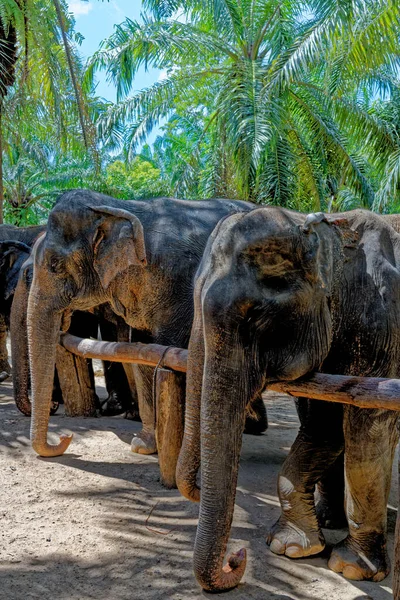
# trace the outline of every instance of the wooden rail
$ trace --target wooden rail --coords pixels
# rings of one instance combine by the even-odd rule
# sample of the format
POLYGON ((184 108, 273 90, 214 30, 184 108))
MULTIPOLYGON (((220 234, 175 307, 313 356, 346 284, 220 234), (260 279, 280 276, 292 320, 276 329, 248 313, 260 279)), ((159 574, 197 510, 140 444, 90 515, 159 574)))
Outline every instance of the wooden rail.
MULTIPOLYGON (((354 405, 363 408, 377 408, 400 411, 400 379, 377 378, 336 375, 316 373, 309 378, 292 382, 278 382, 269 384, 267 389, 296 396, 354 405)), ((69 334, 62 333, 60 337, 60 344, 67 350, 79 356, 123 363, 132 363, 155 366, 161 362, 162 366, 178 372, 186 372, 187 364, 187 350, 173 347, 168 347, 157 344, 127 343, 121 342, 107 342, 80 338, 69 334)))
POLYGON ((115 362, 140 364, 150 366, 155 366, 159 363, 163 356, 162 365, 172 370, 180 372, 186 372, 187 358, 188 351, 184 349, 169 347, 157 344, 150 344, 119 342, 110 342, 87 339, 80 338, 67 333, 60 334, 60 343, 64 348, 72 353, 85 358, 91 358, 115 362))

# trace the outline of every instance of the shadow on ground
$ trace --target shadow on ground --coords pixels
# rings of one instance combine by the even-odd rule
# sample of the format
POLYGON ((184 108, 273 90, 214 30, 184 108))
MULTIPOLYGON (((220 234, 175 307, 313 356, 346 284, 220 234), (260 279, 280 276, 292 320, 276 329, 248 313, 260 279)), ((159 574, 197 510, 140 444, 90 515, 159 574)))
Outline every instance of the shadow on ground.
MULTIPOLYGON (((157 458, 134 455, 129 451, 130 438, 141 425, 121 418, 71 419, 58 414, 51 419, 50 435, 64 431, 74 431, 74 439, 67 454, 56 459, 40 459, 29 447, 29 420, 18 412, 10 399, 11 385, 8 381, 0 387, 0 464, 2 529, 1 533, 0 600, 44 599, 73 600, 127 600, 209 598, 196 584, 192 570, 192 553, 199 507, 183 499, 176 490, 166 490, 160 485, 157 458)), ((327 569, 328 548, 320 557, 294 561, 273 555, 264 543, 267 532, 280 513, 276 490, 277 473, 297 432, 298 422, 292 402, 277 396, 268 401, 270 427, 267 434, 259 437, 245 436, 243 448, 234 520, 229 546, 234 551, 244 546, 248 551, 248 566, 243 582, 236 590, 219 596, 234 600, 262 599, 277 600, 388 600, 392 597, 389 578, 380 584, 347 581, 327 569)), ((327 542, 331 544, 346 536, 345 530, 327 533, 327 542)), ((392 547, 395 512, 392 508, 389 516, 391 553, 392 547)))

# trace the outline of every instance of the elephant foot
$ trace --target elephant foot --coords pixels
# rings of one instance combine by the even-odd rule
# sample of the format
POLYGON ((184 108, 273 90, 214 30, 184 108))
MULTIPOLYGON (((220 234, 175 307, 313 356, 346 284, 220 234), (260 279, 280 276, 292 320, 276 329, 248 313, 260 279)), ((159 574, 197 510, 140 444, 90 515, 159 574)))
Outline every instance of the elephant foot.
POLYGON ((316 511, 318 522, 321 528, 332 529, 342 529, 347 527, 347 520, 345 512, 343 506, 332 506, 327 502, 323 499, 321 499, 316 506, 316 511))
POLYGON ((287 520, 282 516, 272 528, 267 539, 267 543, 273 553, 280 555, 285 555, 291 558, 300 558, 312 555, 319 554, 325 548, 325 541, 322 533, 318 530, 313 530, 305 531, 301 529, 296 525, 287 520))
POLYGON ((132 438, 131 447, 131 451, 135 453, 142 454, 153 454, 157 453, 157 449, 156 444, 155 437, 154 433, 144 432, 146 431, 141 431, 132 438))
POLYGON ((0 374, 0 382, 2 382, 9 378, 11 374, 6 371, 1 371, 0 374))
POLYGON ((119 415, 125 412, 125 408, 115 392, 111 392, 108 396, 107 399, 101 402, 101 414, 104 416, 114 416, 119 415))
POLYGON ((133 406, 132 407, 127 409, 125 414, 125 418, 129 420, 138 421, 136 422, 141 422, 140 414, 139 413, 138 409, 133 406))
POLYGON ((50 415, 55 415, 59 407, 59 402, 53 399, 51 402, 50 409, 50 415))
POLYGON ((3 381, 9 377, 10 375, 11 377, 12 370, 7 358, 1 358, 0 361, 0 377, 2 377, 1 381, 3 381))
POLYGON ((359 545, 349 536, 334 547, 328 564, 329 568, 337 573, 342 573, 344 577, 350 580, 371 580, 375 582, 380 582, 390 573, 390 563, 386 549, 384 536, 379 535, 375 535, 373 540, 363 547, 359 545))

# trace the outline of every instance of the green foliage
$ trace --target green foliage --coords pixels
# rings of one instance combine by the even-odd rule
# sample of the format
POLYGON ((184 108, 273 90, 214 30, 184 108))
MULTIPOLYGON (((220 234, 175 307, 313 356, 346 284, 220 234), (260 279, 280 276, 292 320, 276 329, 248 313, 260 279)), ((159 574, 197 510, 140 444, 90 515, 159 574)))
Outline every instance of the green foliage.
POLYGON ((120 160, 116 160, 107 165, 105 181, 107 187, 108 193, 116 197, 127 199, 148 198, 166 195, 169 195, 169 188, 167 184, 160 179, 161 172, 149 161, 139 156, 135 156, 131 162, 127 163, 120 160))
POLYGON ((354 204, 382 209, 387 204, 400 175, 398 139, 384 117, 373 110, 373 99, 386 97, 386 105, 397 85, 398 62, 399 6, 396 0, 311 0, 307 2, 293 0, 190 0, 146 0, 147 14, 142 23, 125 20, 90 60, 87 76, 90 81, 96 69, 104 69, 116 86, 119 101, 110 107, 100 120, 102 135, 125 132, 120 138, 127 153, 132 153, 154 127, 168 120, 154 148, 161 170, 178 194, 188 197, 222 195, 307 209, 336 209, 354 204), (149 88, 130 96, 136 72, 142 65, 163 69, 166 77, 149 88))
MULTIPOLYGON (((20 57, 7 80, 7 93, 1 105, 5 209, 6 220, 21 224, 44 221, 59 192, 76 187, 86 187, 125 199, 169 195, 192 199, 221 196, 282 205, 304 211, 319 210, 337 211, 362 206, 385 212, 400 210, 400 109, 399 60, 400 6, 397 0, 157 0, 145 0, 143 21, 124 20, 84 67, 78 52, 81 39, 65 0, 0 0, 0 19, 4 35, 14 26, 20 57), (95 97, 95 75, 102 68, 118 90, 116 104, 95 97), (132 94, 137 70, 143 66, 161 68, 163 77, 153 86, 132 94), (152 148, 143 145, 156 126, 160 132, 152 148)), ((0 74, 9 64, 0 58, 0 74)))

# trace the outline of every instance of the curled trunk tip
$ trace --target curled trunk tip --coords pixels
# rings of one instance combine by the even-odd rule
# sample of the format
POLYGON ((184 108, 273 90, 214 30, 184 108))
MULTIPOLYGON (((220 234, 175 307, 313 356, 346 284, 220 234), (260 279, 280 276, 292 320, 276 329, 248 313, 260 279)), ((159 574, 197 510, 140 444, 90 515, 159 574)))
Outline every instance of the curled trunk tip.
POLYGON ((182 496, 191 501, 196 503, 200 502, 200 489, 197 485, 187 481, 179 478, 178 470, 177 472, 177 485, 178 489, 182 496))
POLYGON ((216 593, 230 590, 236 587, 240 582, 244 574, 246 568, 247 558, 246 550, 243 548, 236 553, 231 554, 228 558, 227 563, 217 575, 207 573, 204 578, 204 574, 196 574, 196 577, 199 583, 205 591, 216 593))
POLYGON ((64 435, 66 434, 60 436, 60 443, 56 445, 51 445, 47 443, 40 443, 33 439, 32 442, 32 446, 37 454, 43 457, 53 457, 60 456, 65 453, 69 446, 74 435, 64 435))
POLYGON ((27 401, 23 402, 19 401, 19 399, 15 398, 15 402, 17 407, 20 412, 26 416, 30 417, 31 415, 31 406, 30 402, 27 401))
MULTIPOLYGON (((190 462, 191 453, 187 451, 185 444, 185 438, 180 453, 178 460, 176 470, 176 482, 179 492, 187 499, 193 502, 200 502, 200 489, 196 482, 197 472, 198 471, 197 464, 194 467, 190 462)), ((184 435, 187 435, 186 430, 184 435)))

